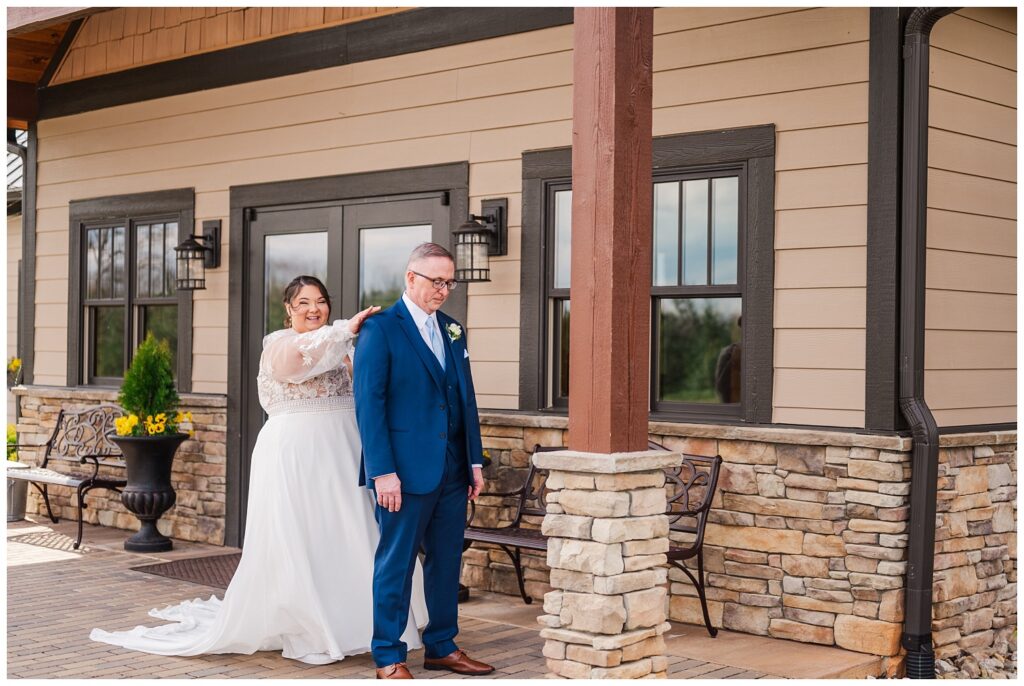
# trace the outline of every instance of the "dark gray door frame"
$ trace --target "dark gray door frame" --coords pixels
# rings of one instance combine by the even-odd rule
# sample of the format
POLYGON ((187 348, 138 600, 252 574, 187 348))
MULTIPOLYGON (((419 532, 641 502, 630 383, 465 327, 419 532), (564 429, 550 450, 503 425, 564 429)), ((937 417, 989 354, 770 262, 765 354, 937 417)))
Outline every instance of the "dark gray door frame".
MULTIPOLYGON (((243 304, 251 286, 247 257, 249 253, 248 226, 251 217, 258 216, 259 208, 292 204, 296 205, 431 192, 444 193, 450 206, 450 229, 456 228, 468 217, 469 162, 457 162, 430 166, 236 186, 230 188, 229 273, 229 340, 227 368, 227 452, 225 545, 240 546, 242 542, 241 514, 245 504, 241 496, 244 437, 248 429, 244 404, 254 380, 244 373, 250 355, 259 353, 248 348, 246 337, 248 315, 243 304)), ((454 291, 451 312, 465 319, 466 288, 454 291)))

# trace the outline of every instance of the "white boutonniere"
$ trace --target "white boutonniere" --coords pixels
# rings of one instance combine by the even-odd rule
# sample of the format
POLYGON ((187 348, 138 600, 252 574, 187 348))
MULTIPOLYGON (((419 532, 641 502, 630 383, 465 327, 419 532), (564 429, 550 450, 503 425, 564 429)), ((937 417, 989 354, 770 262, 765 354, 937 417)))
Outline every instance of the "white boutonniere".
POLYGON ((454 323, 450 323, 446 328, 450 341, 454 342, 458 340, 462 337, 462 328, 458 324, 454 323))

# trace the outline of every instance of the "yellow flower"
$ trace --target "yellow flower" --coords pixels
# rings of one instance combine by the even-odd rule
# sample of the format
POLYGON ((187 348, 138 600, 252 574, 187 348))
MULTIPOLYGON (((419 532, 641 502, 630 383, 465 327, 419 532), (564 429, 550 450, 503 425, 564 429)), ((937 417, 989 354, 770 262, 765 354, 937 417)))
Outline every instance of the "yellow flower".
POLYGON ((147 424, 147 431, 149 435, 155 435, 163 429, 159 425, 155 424, 147 424))
POLYGON ((159 423, 163 423, 166 422, 166 413, 158 413, 155 418, 155 422, 159 423))
POLYGON ((124 436, 131 432, 131 425, 127 417, 120 417, 115 419, 115 426, 117 435, 124 436))
POLYGON ((20 369, 22 365, 21 359, 17 357, 13 357, 9 360, 7 370, 12 373, 17 373, 20 369))
POLYGON ((133 413, 128 415, 128 424, 131 429, 138 425, 139 421, 139 417, 133 413))
POLYGON ((190 430, 189 429, 188 434, 190 438, 194 438, 195 436, 195 432, 194 430, 190 430))

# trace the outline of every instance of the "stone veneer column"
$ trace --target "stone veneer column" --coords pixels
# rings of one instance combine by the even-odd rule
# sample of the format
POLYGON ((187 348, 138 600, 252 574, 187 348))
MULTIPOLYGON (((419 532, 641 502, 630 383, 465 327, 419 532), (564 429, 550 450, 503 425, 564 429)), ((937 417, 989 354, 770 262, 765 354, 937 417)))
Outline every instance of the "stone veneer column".
POLYGON ((548 561, 552 591, 545 595, 542 636, 550 676, 596 679, 666 677, 667 664, 663 634, 669 627, 667 620, 666 555, 669 545, 663 468, 680 463, 681 455, 662 451, 600 454, 567 450, 534 454, 534 465, 549 470, 547 509, 542 530, 548 537, 548 561))

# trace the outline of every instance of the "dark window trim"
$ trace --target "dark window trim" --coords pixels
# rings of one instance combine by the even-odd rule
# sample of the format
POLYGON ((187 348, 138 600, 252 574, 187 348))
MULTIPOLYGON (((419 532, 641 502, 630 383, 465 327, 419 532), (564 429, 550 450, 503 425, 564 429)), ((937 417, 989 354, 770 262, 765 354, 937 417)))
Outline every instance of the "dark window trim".
MULTIPOLYGON (((681 134, 654 138, 652 152, 654 177, 659 170, 744 163, 747 171, 745 279, 742 335, 745 367, 743 395, 744 421, 771 424, 773 371, 774 236, 775 130, 774 124, 737 129, 681 134)), ((563 408, 547 408, 545 345, 548 337, 544 284, 548 248, 542 240, 548 186, 572 177, 571 147, 524 152, 522 159, 523 188, 521 282, 520 381, 520 409, 563 414, 563 408)), ((687 421, 696 415, 659 412, 658 416, 671 421, 687 421)), ((727 422, 724 416, 713 420, 727 422)))
POLYGON ((895 430, 907 428, 898 405, 898 373, 900 250, 900 177, 902 142, 902 58, 903 26, 912 8, 870 8, 867 242, 865 384, 865 428, 877 430, 895 430))
POLYGON ((22 315, 18 331, 18 350, 21 355, 23 372, 22 379, 24 384, 29 385, 34 382, 34 366, 36 271, 36 257, 37 151, 38 147, 37 124, 33 122, 29 124, 23 175, 22 262, 21 287, 19 291, 19 309, 22 315))
MULTIPOLYGON (((72 386, 118 385, 119 379, 96 379, 89 383, 84 377, 82 354, 84 328, 82 278, 84 271, 83 233, 87 227, 105 223, 122 222, 126 230, 126 270, 131 269, 133 249, 131 245, 131 226, 135 219, 177 217, 179 243, 194 232, 194 188, 176 189, 72 201, 69 207, 69 271, 67 385, 72 386)), ((178 308, 178 331, 177 388, 180 393, 190 393, 192 386, 193 320, 193 304, 191 291, 178 291, 176 297, 178 308)), ((126 296, 130 304, 133 274, 126 273, 128 292, 126 296)))
MULTIPOLYGON (((250 281, 248 270, 248 217, 254 209, 258 216, 259 207, 309 204, 361 198, 374 198, 435 192, 447 192, 449 196, 451 230, 465 222, 469 209, 469 162, 459 162, 437 165, 274 182, 230 187, 230 219, 229 244, 229 302, 244 304, 250 281)), ((248 349, 246 338, 247 324, 245 307, 238 306, 229 309, 227 375, 227 476, 225 546, 240 546, 240 510, 245 506, 240 493, 243 438, 249 430, 244 405, 250 388, 257 380, 244 377, 249 355, 259 353, 248 349)), ((467 288, 458 288, 451 297, 453 316, 465 320, 467 288)))
POLYGON ((415 9, 391 15, 264 40, 235 47, 80 80, 41 89, 39 95, 39 118, 45 119, 185 93, 261 80, 553 27, 573 23, 573 8, 543 7, 532 8, 437 7, 415 9))

